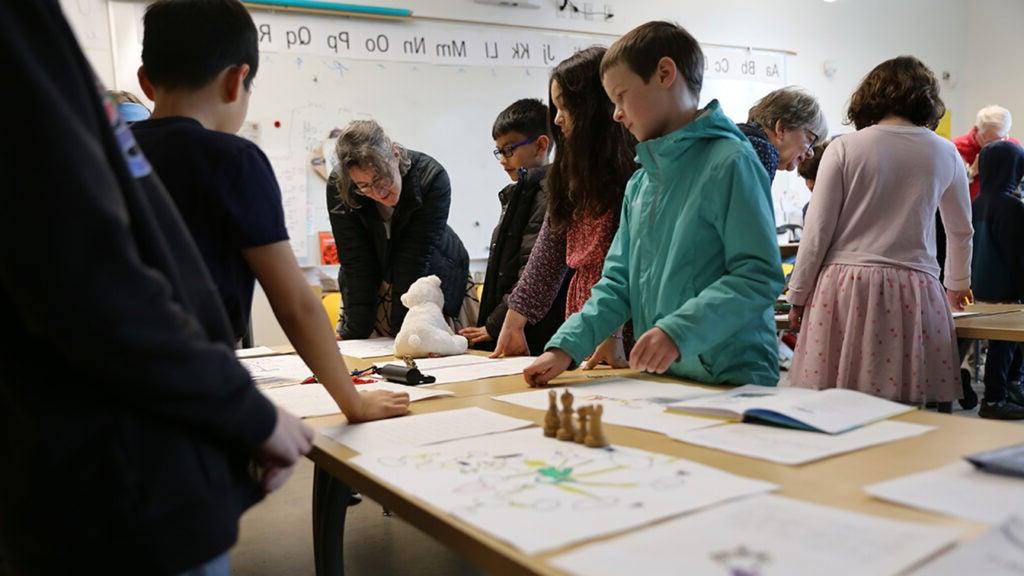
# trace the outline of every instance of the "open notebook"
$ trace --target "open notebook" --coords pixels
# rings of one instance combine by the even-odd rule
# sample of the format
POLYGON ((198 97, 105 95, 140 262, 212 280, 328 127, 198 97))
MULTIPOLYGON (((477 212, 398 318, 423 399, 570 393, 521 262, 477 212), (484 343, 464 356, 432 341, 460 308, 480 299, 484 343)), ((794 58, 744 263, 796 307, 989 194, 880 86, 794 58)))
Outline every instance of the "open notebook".
POLYGON ((838 434, 877 421, 914 410, 914 407, 897 403, 852 390, 840 389, 815 390, 800 388, 777 388, 752 385, 747 385, 719 394, 681 401, 668 405, 670 410, 769 423, 799 429, 838 434))

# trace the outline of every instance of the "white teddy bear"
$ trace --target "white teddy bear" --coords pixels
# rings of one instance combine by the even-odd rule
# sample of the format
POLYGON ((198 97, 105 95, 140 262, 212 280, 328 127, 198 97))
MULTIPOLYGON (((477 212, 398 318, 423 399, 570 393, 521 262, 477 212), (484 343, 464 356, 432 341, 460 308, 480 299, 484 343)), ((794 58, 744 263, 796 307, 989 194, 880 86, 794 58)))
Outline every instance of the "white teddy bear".
POLYGON ((395 339, 395 357, 404 357, 421 358, 431 356, 450 356, 464 353, 468 347, 467 339, 454 333, 445 321, 443 314, 444 298, 441 289, 441 281, 435 274, 415 280, 407 292, 401 296, 401 301, 409 310, 405 318, 401 329, 395 339))

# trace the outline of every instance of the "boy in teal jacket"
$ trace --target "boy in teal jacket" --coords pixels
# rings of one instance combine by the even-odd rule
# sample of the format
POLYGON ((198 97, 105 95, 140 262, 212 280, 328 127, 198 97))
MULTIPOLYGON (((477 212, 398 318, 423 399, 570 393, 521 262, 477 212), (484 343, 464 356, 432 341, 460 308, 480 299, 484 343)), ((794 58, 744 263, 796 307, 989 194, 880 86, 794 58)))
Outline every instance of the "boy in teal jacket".
POLYGON ((777 385, 778 363, 772 308, 784 282, 777 245, 769 179, 745 137, 714 101, 702 110, 697 109, 703 73, 703 56, 696 40, 680 26, 665 22, 649 22, 628 33, 607 51, 601 67, 603 85, 615 106, 615 116, 641 143, 636 147, 641 168, 629 182, 617 234, 606 257, 603 274, 581 312, 572 316, 547 344, 548 351, 523 372, 528 383, 541 386, 582 359, 619 326, 631 319, 639 337, 630 354, 630 368, 713 383, 777 385))

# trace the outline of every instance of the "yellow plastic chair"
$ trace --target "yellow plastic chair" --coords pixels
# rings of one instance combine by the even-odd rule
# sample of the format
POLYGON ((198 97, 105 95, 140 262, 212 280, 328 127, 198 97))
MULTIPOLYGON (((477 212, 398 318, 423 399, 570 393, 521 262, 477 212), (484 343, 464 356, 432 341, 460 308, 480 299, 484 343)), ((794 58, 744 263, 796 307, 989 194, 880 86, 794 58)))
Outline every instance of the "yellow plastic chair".
POLYGON ((341 297, 340 292, 327 292, 322 297, 322 303, 332 328, 336 327, 338 322, 340 313, 341 297))

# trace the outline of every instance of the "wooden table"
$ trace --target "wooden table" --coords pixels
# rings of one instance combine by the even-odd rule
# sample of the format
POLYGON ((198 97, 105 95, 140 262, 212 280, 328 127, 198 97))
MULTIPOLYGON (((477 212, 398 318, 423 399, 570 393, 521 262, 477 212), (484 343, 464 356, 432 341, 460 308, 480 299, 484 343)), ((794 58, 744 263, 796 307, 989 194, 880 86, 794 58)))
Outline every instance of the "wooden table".
POLYGON ((779 244, 780 254, 783 259, 796 255, 799 247, 799 243, 788 243, 784 244, 779 244))
MULTIPOLYGON (((681 457, 744 476, 766 480, 780 485, 779 494, 838 508, 934 525, 952 526, 960 531, 962 538, 973 537, 988 528, 981 524, 898 506, 870 498, 861 488, 865 485, 948 464, 968 453, 1024 442, 1024 426, 917 411, 901 416, 897 420, 937 426, 936 430, 915 438, 878 446, 800 466, 784 466, 674 441, 660 434, 606 424, 606 434, 612 443, 681 457)), ((487 572, 497 574, 562 574, 546 562, 553 556, 582 544, 542 554, 527 555, 424 502, 347 463, 355 452, 319 434, 310 457, 323 475, 329 474, 376 501, 395 514, 438 539, 487 572)), ((411 405, 415 414, 475 406, 542 424, 544 412, 495 401, 489 395, 527 390, 520 375, 442 386, 457 393, 459 397, 424 401, 411 405)), ((314 527, 318 555, 327 548, 341 546, 339 530, 325 532, 314 527)), ((309 420, 316 429, 345 422, 340 415, 309 420)), ((326 506, 318 506, 314 497, 314 523, 323 518, 326 506)), ((588 380, 584 374, 573 373, 568 379, 588 380)), ((634 374, 627 371, 601 371, 608 374, 634 374)), ((318 574, 327 574, 318 560, 318 574)), ((640 376, 665 382, 670 379, 640 376)), ((342 505, 340 523, 344 523, 344 509, 342 505)))

